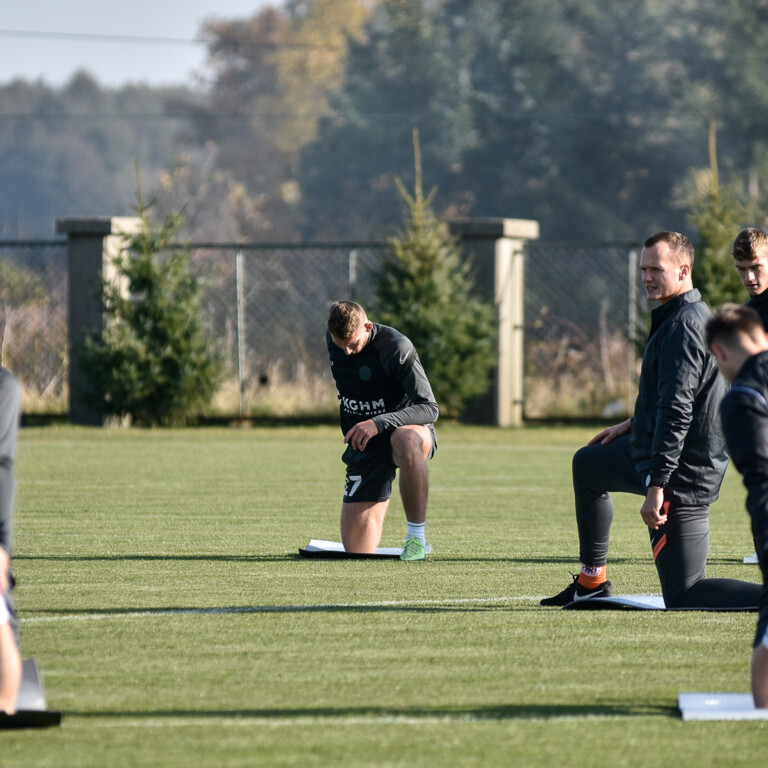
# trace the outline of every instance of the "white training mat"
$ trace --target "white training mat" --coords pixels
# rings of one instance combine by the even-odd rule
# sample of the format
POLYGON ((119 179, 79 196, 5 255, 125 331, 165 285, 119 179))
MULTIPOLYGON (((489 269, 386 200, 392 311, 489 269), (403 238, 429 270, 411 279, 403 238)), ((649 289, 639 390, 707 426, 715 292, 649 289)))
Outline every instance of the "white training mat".
POLYGON ((667 610, 662 595, 629 595, 617 595, 608 597, 574 601, 565 605, 563 609, 572 610, 630 609, 635 610, 667 610))
POLYGON ((701 720, 768 720, 768 709, 755 709, 751 693, 680 693, 678 697, 678 708, 684 721, 701 720))
POLYGON ((757 564, 759 563, 757 554, 752 554, 754 555, 745 556, 743 560, 744 565, 745 564, 757 564))
MULTIPOLYGON (((380 547, 376 549, 374 553, 348 553, 340 542, 312 539, 304 548, 300 548, 299 553, 304 557, 331 558, 344 559, 399 558, 402 552, 402 547, 380 547)), ((427 543, 426 550, 428 554, 431 550, 431 546, 427 543)))

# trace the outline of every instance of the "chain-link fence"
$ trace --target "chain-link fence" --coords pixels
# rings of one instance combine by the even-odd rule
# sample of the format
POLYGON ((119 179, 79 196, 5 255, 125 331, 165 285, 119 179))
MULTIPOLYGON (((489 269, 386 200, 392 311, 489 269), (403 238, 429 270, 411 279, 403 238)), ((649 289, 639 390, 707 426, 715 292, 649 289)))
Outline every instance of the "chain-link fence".
POLYGON ((0 241, 0 363, 14 372, 23 386, 23 407, 26 412, 40 412, 61 413, 66 411, 68 398, 67 379, 67 312, 68 284, 66 243, 60 241, 0 241))
MULTIPOLYGON (((204 307, 212 343, 227 360, 227 380, 214 404, 214 414, 229 416, 303 416, 332 414, 337 406, 328 371, 324 332, 328 305, 335 299, 350 297, 368 305, 373 296, 373 274, 386 248, 382 243, 352 243, 325 245, 197 245, 192 248, 192 263, 203 284, 204 307)), ((530 242, 525 254, 525 418, 591 417, 618 416, 630 411, 634 393, 638 345, 632 336, 642 309, 637 298, 639 249, 627 244, 598 245, 530 242)), ((66 245, 60 242, 0 242, 0 326, 3 364, 13 370, 24 386, 26 410, 56 412, 66 409, 67 315, 66 245)))
POLYGON ((617 417, 631 412, 634 403, 641 329, 647 310, 644 294, 640 289, 638 259, 640 248, 633 244, 579 244, 534 242, 527 244, 525 268, 525 417, 531 418, 574 417, 617 417))
POLYGON ((330 382, 324 338, 328 307, 333 300, 352 297, 364 303, 372 296, 371 269, 380 260, 383 245, 350 243, 340 245, 201 247, 192 248, 192 263, 202 282, 206 312, 211 337, 223 353, 228 365, 228 382, 221 390, 215 407, 218 412, 227 414, 285 416, 332 414, 339 408, 330 382))

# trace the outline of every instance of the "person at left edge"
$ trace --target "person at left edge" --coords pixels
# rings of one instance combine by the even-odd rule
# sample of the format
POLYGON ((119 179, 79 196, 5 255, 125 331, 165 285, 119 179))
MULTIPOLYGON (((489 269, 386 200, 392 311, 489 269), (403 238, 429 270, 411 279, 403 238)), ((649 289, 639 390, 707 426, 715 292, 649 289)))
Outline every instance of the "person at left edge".
POLYGON ((12 590, 14 582, 10 572, 14 489, 14 459, 20 408, 20 388, 18 382, 6 368, 0 368, 0 710, 9 714, 14 714, 22 675, 22 665, 18 645, 18 626, 12 603, 12 590))
POLYGON ((436 453, 437 441, 434 424, 440 414, 431 387, 414 346, 408 338, 394 328, 371 322, 362 306, 352 301, 336 301, 330 307, 326 336, 331 370, 338 392, 341 427, 347 447, 342 457, 347 468, 341 515, 341 537, 346 552, 373 553, 379 543, 395 477, 399 469, 399 487, 408 529, 401 560, 424 560, 427 552, 425 529, 429 482, 427 462, 436 453))

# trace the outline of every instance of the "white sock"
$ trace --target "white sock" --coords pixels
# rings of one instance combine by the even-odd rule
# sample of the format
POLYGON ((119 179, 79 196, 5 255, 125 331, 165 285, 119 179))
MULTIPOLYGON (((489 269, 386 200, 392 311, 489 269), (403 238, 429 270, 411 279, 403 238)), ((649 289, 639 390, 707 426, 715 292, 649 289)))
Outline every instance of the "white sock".
POLYGON ((421 540, 422 543, 426 544, 425 533, 425 523, 417 523, 407 522, 407 530, 408 536, 412 536, 421 540))

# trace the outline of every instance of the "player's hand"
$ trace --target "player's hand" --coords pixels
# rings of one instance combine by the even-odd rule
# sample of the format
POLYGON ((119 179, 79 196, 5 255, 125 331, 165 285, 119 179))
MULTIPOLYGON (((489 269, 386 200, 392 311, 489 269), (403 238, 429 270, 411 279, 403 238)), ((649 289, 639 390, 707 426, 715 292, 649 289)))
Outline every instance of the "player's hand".
POLYGON ((656 530, 667 522, 668 516, 664 508, 664 495, 663 488, 655 486, 650 486, 644 503, 641 509, 641 516, 645 524, 651 529, 656 530))
POLYGON ((9 580, 10 558, 9 554, 4 548, 0 547, 0 594, 7 594, 9 587, 9 580))
POLYGON ((628 419, 621 423, 605 429, 598 434, 589 441, 587 445, 592 445, 600 442, 605 445, 608 444, 618 437, 628 434, 631 430, 631 419, 628 419))
POLYGON ((370 419, 356 424, 345 434, 345 443, 349 444, 354 449, 358 451, 364 451, 370 439, 378 433, 378 429, 374 421, 370 419))

